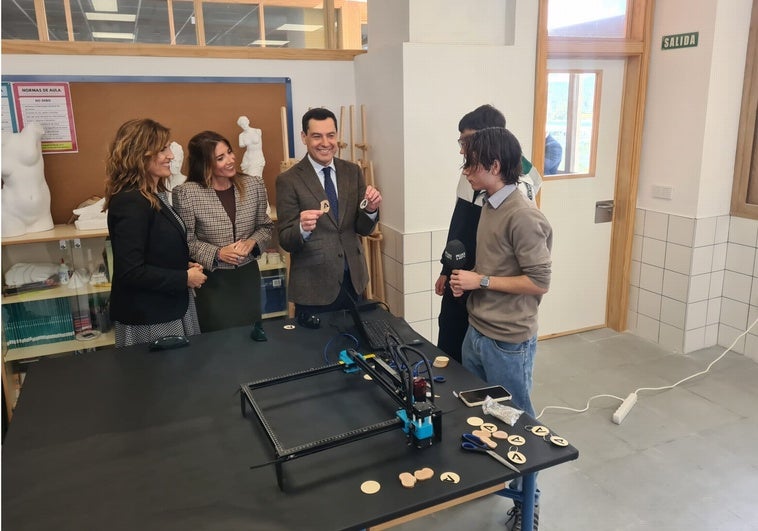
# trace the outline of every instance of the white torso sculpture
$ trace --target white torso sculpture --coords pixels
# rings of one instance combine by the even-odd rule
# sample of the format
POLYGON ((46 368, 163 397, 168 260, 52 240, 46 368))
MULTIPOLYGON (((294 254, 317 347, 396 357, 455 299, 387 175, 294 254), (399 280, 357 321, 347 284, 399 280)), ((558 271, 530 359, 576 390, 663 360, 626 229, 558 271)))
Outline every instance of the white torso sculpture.
POLYGON ((239 147, 245 147, 246 149, 240 166, 243 173, 257 177, 262 177, 265 161, 262 148, 262 130, 250 127, 250 122, 247 116, 239 116, 237 123, 243 131, 239 136, 239 147))
POLYGON ((39 232, 52 229, 54 225, 50 210, 51 196, 44 174, 44 162, 42 154, 41 140, 45 130, 40 124, 31 122, 19 133, 2 133, 2 237, 18 236, 30 232, 39 232))
POLYGON ((167 194, 169 203, 172 204, 172 197, 171 190, 175 187, 185 182, 187 177, 181 173, 182 163, 183 165, 184 154, 182 146, 176 142, 171 142, 170 148, 175 158, 170 163, 170 168, 171 174, 166 184, 169 193, 167 194))

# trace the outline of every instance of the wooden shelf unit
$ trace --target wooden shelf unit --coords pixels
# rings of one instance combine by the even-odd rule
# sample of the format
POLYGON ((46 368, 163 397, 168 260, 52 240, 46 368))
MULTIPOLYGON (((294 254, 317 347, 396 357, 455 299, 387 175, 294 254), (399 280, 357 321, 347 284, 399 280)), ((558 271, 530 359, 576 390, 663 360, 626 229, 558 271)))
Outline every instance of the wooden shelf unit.
MULTIPOLYGON (((12 412, 21 388, 22 377, 18 371, 20 367, 13 362, 24 362, 33 361, 42 357, 100 347, 112 346, 115 342, 115 333, 111 330, 91 340, 78 340, 74 339, 52 343, 9 349, 3 335, 2 352, 2 376, 8 419, 12 418, 12 412)), ((52 230, 26 234, 15 237, 6 237, 1 240, 4 259, 11 250, 10 247, 24 245, 29 246, 50 244, 52 242, 65 242, 65 252, 73 257, 74 241, 108 237, 108 229, 79 230, 73 225, 56 225, 52 230)), ((49 288, 1 296, 2 305, 21 304, 30 302, 90 295, 100 293, 110 293, 110 283, 97 285, 87 285, 77 288, 71 288, 67 285, 61 285, 49 288)), ((29 248, 29 255, 36 255, 40 249, 29 248)), ((25 250, 17 254, 26 254, 25 250)))

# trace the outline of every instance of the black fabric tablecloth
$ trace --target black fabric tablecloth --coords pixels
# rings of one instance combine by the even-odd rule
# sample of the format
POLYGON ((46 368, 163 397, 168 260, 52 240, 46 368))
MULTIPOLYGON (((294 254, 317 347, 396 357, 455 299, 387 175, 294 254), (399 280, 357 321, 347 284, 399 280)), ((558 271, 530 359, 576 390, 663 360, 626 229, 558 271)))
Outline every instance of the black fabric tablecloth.
MULTIPOLYGON (((448 382, 436 384, 437 404, 443 411, 442 442, 422 450, 410 447, 400 429, 284 463, 287 490, 278 489, 273 465, 250 469, 273 459, 273 449, 254 416, 243 417, 240 409, 239 384, 316 367, 336 361, 339 350, 353 346, 353 340, 338 333, 350 329, 350 320, 340 313, 324 317, 321 330, 283 329, 291 320, 266 320, 267 344, 250 341, 248 326, 191 337, 190 347, 153 353, 140 346, 43 359, 31 365, 2 450, 2 526, 10 530, 156 529, 165 530, 331 530, 363 528, 501 483, 514 474, 487 456, 460 450, 460 434, 471 429, 464 421, 470 415, 482 416, 480 408, 466 408, 451 392, 483 384, 452 361, 446 369, 436 369, 448 382), (431 467, 437 476, 408 490, 399 485, 398 473, 431 467), (366 480, 377 480, 383 488, 375 495, 361 494, 360 485, 366 480), (439 481, 440 472, 455 471, 463 478, 459 484, 439 481)), ((396 405, 379 387, 357 375, 335 372, 256 391, 256 396, 284 446, 291 446, 393 417, 396 405)), ((574 447, 559 448, 527 434, 525 473, 577 458, 574 447)), ((503 429, 526 434, 524 426, 535 422, 524 416, 515 427, 503 429)), ((431 359, 440 354, 431 344, 419 347, 431 359)))

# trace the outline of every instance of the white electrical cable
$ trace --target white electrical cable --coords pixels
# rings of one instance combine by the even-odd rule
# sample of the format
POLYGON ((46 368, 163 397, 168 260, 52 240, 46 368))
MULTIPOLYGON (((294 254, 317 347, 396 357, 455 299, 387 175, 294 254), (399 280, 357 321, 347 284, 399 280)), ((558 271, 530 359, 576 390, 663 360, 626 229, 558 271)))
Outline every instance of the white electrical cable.
POLYGON ((596 395, 590 398, 583 409, 578 409, 561 406, 545 406, 535 418, 539 419, 547 409, 554 409, 565 410, 579 413, 587 411, 591 402, 596 398, 605 397, 613 398, 619 400, 622 404, 614 415, 613 419, 615 423, 620 424, 636 402, 637 394, 641 391, 654 391, 671 389, 691 379, 709 372, 713 365, 722 359, 736 344, 743 337, 758 323, 757 318, 748 328, 735 338, 731 345, 727 348, 703 370, 682 379, 673 384, 665 386, 651 388, 643 387, 636 390, 628 395, 626 399, 613 395, 604 394, 596 395))

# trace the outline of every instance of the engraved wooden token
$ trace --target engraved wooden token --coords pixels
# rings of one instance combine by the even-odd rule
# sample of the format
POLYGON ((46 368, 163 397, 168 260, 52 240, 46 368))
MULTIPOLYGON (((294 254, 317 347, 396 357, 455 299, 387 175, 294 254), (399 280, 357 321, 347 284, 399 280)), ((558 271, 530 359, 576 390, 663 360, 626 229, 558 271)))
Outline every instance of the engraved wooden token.
POLYGON ((470 425, 473 426, 480 426, 484 423, 483 419, 482 419, 478 417, 469 417, 466 422, 470 425))
POLYGON ((460 477, 457 473, 453 472, 442 472, 439 477, 440 481, 445 482, 452 483, 456 484, 460 482, 460 477))
POLYGON ((495 424, 491 423, 483 423, 480 427, 481 429, 486 431, 490 433, 493 433, 498 430, 498 428, 495 424))
POLYGON ((364 380, 370 380, 368 381, 372 380, 372 377, 368 374, 364 374, 363 377, 364 380))
POLYGON ((434 471, 430 468, 426 467, 419 470, 416 470, 413 475, 417 480, 422 481, 428 480, 434 476, 434 471))
POLYGON ((561 437, 554 435, 549 438, 550 442, 558 446, 564 447, 569 445, 567 444, 569 444, 567 440, 561 437))
POLYGON ((361 210, 365 210, 368 205, 368 201, 365 197, 360 203, 359 207, 360 207, 361 210))
POLYGON ((401 483, 403 487, 408 488, 413 488, 417 482, 417 478, 412 474, 408 472, 404 472, 398 475, 401 483))
POLYGON ((507 439, 509 435, 507 432, 501 430, 497 430, 491 434, 491 438, 492 437, 496 439, 507 439))
POLYGON ((370 480, 362 483, 360 488, 363 493, 368 494, 375 494, 380 490, 381 486, 377 481, 370 480))
POLYGON ((524 445, 526 441, 525 438, 519 435, 512 435, 507 438, 507 441, 511 444, 515 446, 519 446, 524 445))
POLYGON ((550 431, 547 427, 543 426, 533 426, 530 431, 535 435, 540 436, 544 436, 549 435, 550 431))
POLYGON ((327 213, 328 213, 330 209, 330 205, 328 201, 329 200, 322 200, 320 206, 322 212, 327 213))
POLYGON ((283 329, 288 330, 294 330, 296 328, 295 325, 289 324, 283 326, 283 329))
POLYGON ((506 454, 509 460, 516 464, 523 464, 526 462, 526 458, 524 454, 518 451, 512 450, 506 454))

